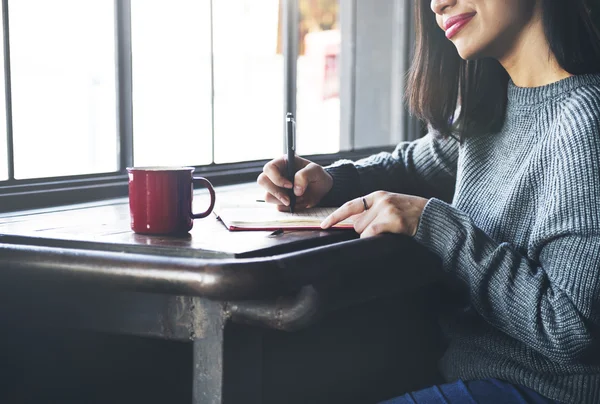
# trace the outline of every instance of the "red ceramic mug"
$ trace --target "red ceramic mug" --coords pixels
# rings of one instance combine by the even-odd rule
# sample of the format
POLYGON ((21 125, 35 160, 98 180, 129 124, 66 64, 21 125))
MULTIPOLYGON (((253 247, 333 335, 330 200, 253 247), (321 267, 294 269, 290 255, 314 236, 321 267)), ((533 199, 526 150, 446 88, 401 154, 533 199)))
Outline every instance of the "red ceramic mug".
POLYGON ((131 223, 131 228, 134 232, 144 234, 183 234, 189 232, 193 226, 193 219, 204 218, 212 212, 215 202, 215 193, 212 185, 205 177, 193 177, 194 167, 131 167, 127 168, 129 179, 129 200, 131 223), (207 187, 210 193, 210 207, 204 212, 196 214, 192 212, 193 188, 194 182, 201 182, 207 187))

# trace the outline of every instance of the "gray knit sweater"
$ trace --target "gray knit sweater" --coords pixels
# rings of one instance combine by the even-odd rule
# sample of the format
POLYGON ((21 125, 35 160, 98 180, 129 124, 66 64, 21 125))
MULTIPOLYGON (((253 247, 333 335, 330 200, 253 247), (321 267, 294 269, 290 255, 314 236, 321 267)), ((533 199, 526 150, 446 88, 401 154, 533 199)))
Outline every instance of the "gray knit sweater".
POLYGON ((494 378, 529 387, 547 397, 564 402, 600 404, 600 75, 580 75, 542 87, 520 88, 509 82, 507 115, 501 132, 469 138, 461 146, 452 138, 445 140, 431 132, 421 139, 399 144, 393 153, 383 153, 355 162, 341 161, 327 168, 334 178, 334 187, 321 203, 336 205, 355 197, 379 190, 431 196, 424 210, 414 239, 442 258, 444 269, 462 281, 468 294, 468 305, 443 320, 450 344, 440 363, 442 373, 448 381, 494 378))

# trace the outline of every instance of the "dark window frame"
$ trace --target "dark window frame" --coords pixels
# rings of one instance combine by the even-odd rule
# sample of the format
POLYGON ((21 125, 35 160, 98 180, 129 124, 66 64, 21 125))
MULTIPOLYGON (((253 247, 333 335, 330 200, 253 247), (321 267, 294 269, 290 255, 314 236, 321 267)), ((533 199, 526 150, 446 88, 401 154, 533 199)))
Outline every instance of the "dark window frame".
MULTIPOLYGON (((131 11, 131 0, 115 0, 115 30, 117 74, 117 130, 120 144, 119 168, 117 172, 39 178, 18 180, 14 179, 14 154, 12 139, 11 86, 9 24, 9 0, 1 0, 3 12, 3 29, 5 76, 6 122, 8 147, 9 179, 0 181, 0 212, 6 212, 42 208, 125 197, 128 193, 126 168, 133 165, 133 116, 132 93, 131 11)), ((298 0, 283 0, 284 32, 283 38, 285 81, 284 110, 295 112, 296 100, 296 57, 298 45, 297 28, 298 0)), ((255 181, 267 160, 196 166, 195 174, 208 177, 215 186, 249 182, 255 181)), ((344 151, 339 153, 304 156, 319 164, 325 165, 341 159, 355 160, 382 151, 391 151, 393 146, 344 151)), ((348 55, 342 65, 344 81, 341 85, 341 93, 354 99, 355 95, 355 78, 353 74, 356 54, 348 55)), ((349 27, 345 30, 353 35, 350 46, 344 47, 344 51, 354 48, 356 32, 354 24, 357 0, 349 0, 345 14, 349 27)), ((342 130, 349 132, 345 135, 354 140, 354 124, 352 115, 349 111, 342 114, 342 130)), ((282 109, 282 129, 284 124, 284 114, 282 109)), ((356 101, 350 100, 353 106, 356 101)))
MULTIPOLYGON (((49 178, 30 180, 19 180, 17 184, 0 185, 0 213, 49 207, 118 198, 128 196, 128 179, 126 173, 111 173, 109 174, 99 174, 49 178)), ((267 160, 203 166, 196 166, 195 174, 209 178, 212 184, 216 186, 252 182, 256 180, 267 160)), ((326 165, 340 159, 356 159, 368 156, 374 153, 386 150, 391 151, 391 147, 386 148, 376 148, 325 155, 304 156, 317 164, 326 165)))

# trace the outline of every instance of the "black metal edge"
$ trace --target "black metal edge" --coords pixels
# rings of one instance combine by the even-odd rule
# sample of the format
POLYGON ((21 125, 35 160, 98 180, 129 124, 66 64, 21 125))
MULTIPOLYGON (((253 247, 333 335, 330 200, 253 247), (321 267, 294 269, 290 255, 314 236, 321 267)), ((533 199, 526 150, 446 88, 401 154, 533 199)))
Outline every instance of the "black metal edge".
POLYGON ((206 259, 106 251, 94 251, 72 248, 61 248, 20 244, 0 243, 0 277, 25 276, 29 279, 44 279, 55 282, 71 281, 103 287, 177 295, 199 296, 219 300, 243 300, 258 299, 288 295, 296 290, 340 273, 357 271, 364 276, 369 276, 364 272, 377 258, 400 254, 405 256, 424 257, 412 241, 405 237, 392 235, 383 235, 372 238, 351 240, 291 253, 259 258, 235 259, 206 259))
POLYGON ((58 282, 65 282, 82 285, 93 285, 93 287, 188 296, 199 296, 216 299, 245 298, 266 295, 282 288, 276 262, 273 258, 241 260, 229 259, 202 259, 109 251, 95 251, 72 248, 61 248, 18 244, 0 243, 0 275, 7 283, 12 278, 25 277, 29 279, 50 284, 58 282))
POLYGON ((285 331, 295 331, 304 328, 312 323, 323 314, 324 298, 312 285, 308 285, 301 288, 299 292, 294 296, 277 299, 275 302, 265 301, 227 302, 226 311, 234 322, 267 327, 285 331))

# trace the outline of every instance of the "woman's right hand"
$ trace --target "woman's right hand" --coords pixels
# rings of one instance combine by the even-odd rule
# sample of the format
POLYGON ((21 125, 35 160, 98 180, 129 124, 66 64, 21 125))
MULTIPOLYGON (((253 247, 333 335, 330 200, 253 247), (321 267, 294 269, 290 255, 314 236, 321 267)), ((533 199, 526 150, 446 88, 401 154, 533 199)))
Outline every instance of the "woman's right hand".
MULTIPOLYGON (((333 179, 329 173, 321 166, 296 155, 295 164, 297 171, 294 177, 294 193, 296 196, 296 201, 295 208, 302 209, 313 207, 330 191, 333 185, 333 179)), ((286 210, 290 203, 289 195, 289 191, 292 187, 292 183, 286 177, 286 157, 282 156, 269 162, 264 166, 263 171, 259 176, 257 180, 258 184, 266 190, 265 202, 276 204, 279 210, 286 210)))

